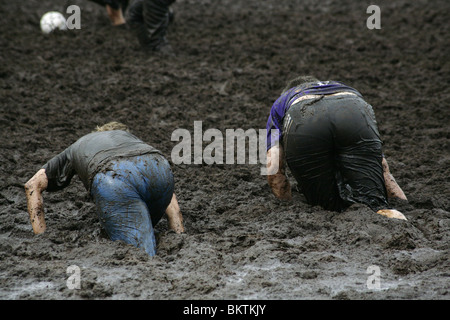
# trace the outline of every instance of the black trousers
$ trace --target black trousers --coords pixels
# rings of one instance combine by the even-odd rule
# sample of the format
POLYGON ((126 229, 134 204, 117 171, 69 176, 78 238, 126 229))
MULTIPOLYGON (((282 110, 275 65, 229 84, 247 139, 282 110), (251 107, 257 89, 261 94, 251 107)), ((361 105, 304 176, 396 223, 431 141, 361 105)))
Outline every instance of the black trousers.
POLYGON ((312 205, 318 205, 328 210, 341 211, 353 203, 363 203, 375 210, 388 208, 387 194, 384 180, 382 164, 382 143, 372 107, 361 98, 349 95, 340 96, 324 96, 315 100, 304 100, 291 106, 285 115, 282 139, 287 164, 292 174, 297 181, 308 203, 312 205))
POLYGON ((166 36, 168 27, 171 20, 171 14, 169 6, 175 2, 175 0, 135 0, 130 3, 127 15, 127 23, 136 34, 141 45, 146 50, 158 50, 168 44, 166 36))

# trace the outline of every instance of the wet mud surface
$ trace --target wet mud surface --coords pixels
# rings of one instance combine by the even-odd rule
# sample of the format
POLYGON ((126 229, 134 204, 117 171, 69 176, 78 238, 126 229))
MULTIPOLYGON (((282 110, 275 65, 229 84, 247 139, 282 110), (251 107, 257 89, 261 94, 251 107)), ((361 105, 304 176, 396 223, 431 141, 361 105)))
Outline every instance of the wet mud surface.
POLYGON ((382 30, 369 30, 366 26, 368 4, 363 1, 211 0, 178 0, 174 6, 175 18, 169 34, 176 57, 150 56, 142 53, 136 39, 127 29, 110 27, 104 9, 89 1, 1 1, 0 77, 0 299, 449 299, 450 173, 449 130, 450 117, 449 2, 445 0, 423 1, 380 1, 382 30), (24 183, 49 159, 98 125, 111 121, 128 123, 134 134, 160 150, 171 160, 171 151, 178 141, 171 141, 171 132, 182 127, 193 133, 194 121, 202 121, 202 129, 264 129, 270 108, 284 86, 286 80, 300 74, 312 74, 321 79, 342 81, 358 89, 374 109, 392 173, 408 197, 408 201, 391 201, 409 220, 392 220, 376 214, 363 205, 355 205, 340 214, 309 206, 292 181, 294 201, 284 204, 273 197, 258 164, 231 165, 181 164, 172 166, 176 182, 175 189, 184 218, 186 231, 182 236, 169 231, 165 217, 157 226, 158 254, 153 259, 134 247, 107 239, 81 181, 75 177, 69 187, 58 193, 44 193, 47 231, 38 237, 33 234, 26 209, 24 183), (53 10, 64 12, 69 3, 81 6, 81 29, 47 35, 41 33, 38 25, 41 14, 53 10), (80 267, 81 289, 69 289, 67 268, 73 265, 80 267), (374 265, 379 271, 379 288, 371 279, 374 265))

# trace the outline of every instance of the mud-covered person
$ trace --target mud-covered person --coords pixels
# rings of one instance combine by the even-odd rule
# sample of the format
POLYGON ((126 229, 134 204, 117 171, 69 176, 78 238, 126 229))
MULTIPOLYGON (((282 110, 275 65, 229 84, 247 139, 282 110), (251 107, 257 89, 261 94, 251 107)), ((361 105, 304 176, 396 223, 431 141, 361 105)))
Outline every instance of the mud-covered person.
POLYGON ((406 219, 402 213, 389 206, 388 198, 395 197, 408 200, 390 172, 387 161, 382 151, 382 144, 373 109, 363 98, 360 92, 338 81, 322 81, 310 76, 302 76, 288 82, 287 86, 273 105, 267 123, 267 152, 268 182, 275 196, 282 200, 292 200, 290 183, 286 175, 286 163, 309 205, 318 205, 327 210, 342 211, 355 202, 365 204, 378 213, 391 218, 406 219))
POLYGON ((73 176, 77 174, 94 201, 100 222, 111 240, 121 240, 144 250, 151 256, 156 255, 156 243, 154 227, 165 213, 168 219, 169 227, 177 233, 184 232, 183 220, 174 190, 174 178, 169 164, 160 151, 145 143, 129 132, 126 125, 116 122, 111 122, 100 127, 95 131, 82 137, 46 163, 25 185, 29 217, 35 234, 42 234, 46 228, 42 193, 45 189, 48 192, 58 191, 69 185, 73 176))
POLYGON ((169 25, 174 20, 174 13, 170 6, 177 0, 89 0, 106 7, 107 13, 112 25, 117 26, 127 25, 136 35, 141 46, 146 52, 160 52, 164 54, 172 55, 173 51, 167 39, 167 33, 169 25))

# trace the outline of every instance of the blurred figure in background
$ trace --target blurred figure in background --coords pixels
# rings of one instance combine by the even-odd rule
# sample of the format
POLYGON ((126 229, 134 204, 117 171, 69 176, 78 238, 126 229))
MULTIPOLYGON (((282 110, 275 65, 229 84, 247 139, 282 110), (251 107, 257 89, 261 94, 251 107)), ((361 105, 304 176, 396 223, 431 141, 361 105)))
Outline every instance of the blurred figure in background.
POLYGON ((127 8, 129 0, 89 0, 105 7, 109 18, 112 24, 112 25, 116 26, 121 25, 126 23, 124 16, 124 13, 127 8))
POLYGON ((167 39, 167 32, 169 23, 173 21, 174 14, 170 6, 176 0, 89 0, 106 7, 107 13, 111 21, 112 25, 117 26, 127 24, 131 30, 135 33, 140 44, 143 49, 148 52, 159 52, 169 54, 173 54, 172 49, 167 39))

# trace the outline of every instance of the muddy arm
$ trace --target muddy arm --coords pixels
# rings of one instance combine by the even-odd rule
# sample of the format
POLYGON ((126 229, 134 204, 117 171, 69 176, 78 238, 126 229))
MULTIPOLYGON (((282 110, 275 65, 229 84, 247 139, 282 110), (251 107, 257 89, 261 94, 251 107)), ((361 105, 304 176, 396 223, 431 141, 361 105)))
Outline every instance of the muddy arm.
POLYGON ((276 197, 282 200, 291 200, 292 198, 291 189, 290 184, 285 174, 285 168, 284 161, 283 150, 281 146, 274 146, 268 150, 267 155, 268 183, 276 197))
POLYGON ((182 233, 184 232, 183 219, 178 203, 177 199, 175 194, 174 193, 172 199, 166 210, 167 218, 168 216, 169 227, 173 230, 178 233, 182 233))
POLYGON ((388 197, 396 197, 404 200, 408 200, 407 199, 404 193, 400 187, 395 180, 393 176, 390 172, 388 164, 385 158, 383 157, 382 163, 383 167, 383 173, 386 187, 387 191, 388 197))
POLYGON ((48 184, 48 180, 44 169, 40 169, 25 185, 25 190, 27 199, 27 203, 28 211, 33 230, 35 234, 40 234, 44 232, 46 228, 46 225, 44 217, 44 212, 42 192, 46 189, 48 184))

